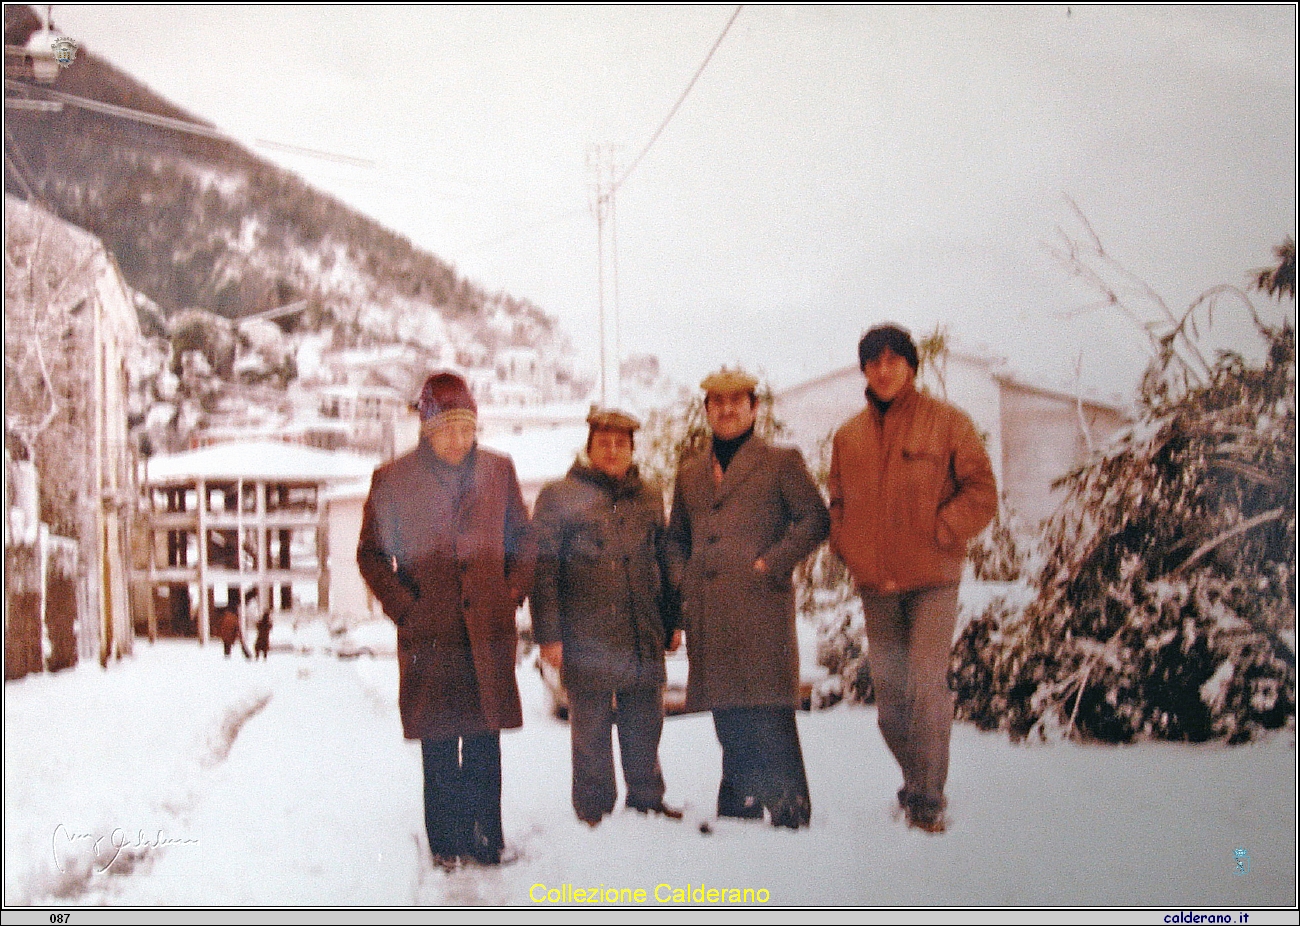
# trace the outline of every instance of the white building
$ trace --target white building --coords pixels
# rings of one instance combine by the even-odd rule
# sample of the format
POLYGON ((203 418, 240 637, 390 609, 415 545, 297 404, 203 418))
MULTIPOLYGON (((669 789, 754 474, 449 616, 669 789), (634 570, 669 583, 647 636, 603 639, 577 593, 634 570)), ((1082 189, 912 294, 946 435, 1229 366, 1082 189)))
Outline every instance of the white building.
POLYGON ((149 460, 144 490, 148 512, 148 561, 140 577, 152 592, 147 622, 148 635, 196 636, 202 643, 208 639, 214 609, 238 605, 246 622, 257 617, 261 610, 330 609, 334 571, 355 572, 356 535, 347 549, 335 550, 327 515, 326 494, 341 483, 367 482, 378 460, 351 454, 325 452, 301 446, 274 442, 232 442, 149 460), (257 605, 246 602, 250 592, 256 593, 257 605))

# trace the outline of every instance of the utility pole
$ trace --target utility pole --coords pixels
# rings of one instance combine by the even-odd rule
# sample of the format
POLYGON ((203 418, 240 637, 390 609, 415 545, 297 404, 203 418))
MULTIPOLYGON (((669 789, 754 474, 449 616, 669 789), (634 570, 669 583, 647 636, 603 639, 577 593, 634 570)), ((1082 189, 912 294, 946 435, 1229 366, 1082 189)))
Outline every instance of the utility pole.
POLYGON ((620 387, 621 346, 619 341, 617 247, 615 216, 615 185, 617 177, 616 157, 618 146, 608 144, 594 145, 588 150, 588 168, 592 172, 593 182, 591 207, 597 223, 598 241, 598 295, 600 368, 600 402, 602 406, 618 402, 620 387), (612 279, 612 300, 609 313, 606 307, 606 269, 607 257, 612 279))

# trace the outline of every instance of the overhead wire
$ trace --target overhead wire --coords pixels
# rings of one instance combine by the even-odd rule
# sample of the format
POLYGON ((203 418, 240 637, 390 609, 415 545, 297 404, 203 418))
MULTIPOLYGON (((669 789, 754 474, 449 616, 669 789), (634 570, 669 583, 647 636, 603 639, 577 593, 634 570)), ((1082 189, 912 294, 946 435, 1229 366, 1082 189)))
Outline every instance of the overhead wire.
POLYGON ((650 139, 621 177, 610 188, 609 195, 615 193, 628 179, 671 121, 702 74, 743 8, 743 4, 738 5, 711 48, 676 102, 650 139))
MULTIPOLYGON (((23 82, 6 79, 5 83, 6 89, 19 90, 38 89, 50 98, 71 106, 103 114, 240 145, 247 143, 218 128, 177 118, 165 116, 75 95, 45 87, 35 88, 23 82)), ((300 146, 260 139, 255 139, 252 144, 285 152, 306 155, 361 167, 375 167, 375 161, 300 146)))
MULTIPOLYGON (((173 130, 242 145, 248 144, 215 127, 90 99, 44 87, 35 88, 27 83, 5 79, 6 89, 29 91, 36 88, 50 98, 83 109, 173 130)), ((626 182, 666 129, 705 70, 743 8, 743 4, 738 5, 683 91, 661 123, 621 177, 610 186, 607 195, 612 196, 626 182)), ((284 152, 308 156, 343 164, 373 169, 378 165, 372 160, 296 145, 255 138, 254 145, 284 152)), ((569 217, 584 210, 567 209, 550 217, 524 225, 504 234, 472 246, 469 250, 479 250, 505 242, 523 233, 569 217)), ((11 165, 11 171, 17 175, 16 165, 11 165)))
MULTIPOLYGON (((619 179, 611 184, 603 196, 611 198, 628 179, 668 126, 701 76, 737 18, 744 5, 740 4, 736 8, 683 91, 651 137, 619 179)), ((570 209, 517 228, 504 234, 471 246, 468 250, 476 251, 508 241, 526 232, 565 219, 584 210, 570 209)))

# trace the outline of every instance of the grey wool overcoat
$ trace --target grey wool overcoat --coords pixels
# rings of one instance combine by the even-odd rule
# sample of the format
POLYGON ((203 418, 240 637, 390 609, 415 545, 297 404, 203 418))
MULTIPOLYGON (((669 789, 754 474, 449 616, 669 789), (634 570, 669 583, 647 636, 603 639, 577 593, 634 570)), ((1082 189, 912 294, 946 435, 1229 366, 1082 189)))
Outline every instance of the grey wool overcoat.
POLYGON ((689 664, 686 710, 691 711, 760 706, 798 706, 798 651, 795 626, 795 603, 791 575, 796 566, 826 538, 829 530, 829 513, 797 449, 774 447, 753 435, 737 451, 721 480, 711 448, 683 462, 678 472, 668 530, 670 562, 681 591, 682 625, 685 631, 689 664), (767 566, 766 575, 755 570, 755 562, 761 558, 767 566))
POLYGON ((449 739, 522 726, 522 713, 515 676, 517 638, 515 612, 530 587, 532 569, 527 512, 510 458, 475 447, 460 468, 445 465, 423 440, 412 452, 376 469, 365 508, 357 555, 362 576, 398 629, 399 707, 405 737, 413 739, 449 739))

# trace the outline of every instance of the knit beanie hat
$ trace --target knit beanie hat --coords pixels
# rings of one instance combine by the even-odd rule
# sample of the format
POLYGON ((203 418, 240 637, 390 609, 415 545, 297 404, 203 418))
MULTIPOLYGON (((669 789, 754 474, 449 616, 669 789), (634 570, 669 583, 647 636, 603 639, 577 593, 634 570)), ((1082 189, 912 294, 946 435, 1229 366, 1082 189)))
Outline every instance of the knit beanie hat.
POLYGON ((476 421, 477 415, 477 405, 464 378, 457 374, 447 371, 439 371, 430 375, 424 384, 417 405, 422 431, 426 431, 445 422, 458 419, 476 421))

